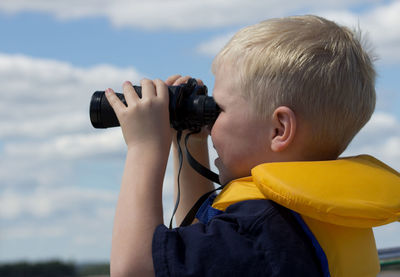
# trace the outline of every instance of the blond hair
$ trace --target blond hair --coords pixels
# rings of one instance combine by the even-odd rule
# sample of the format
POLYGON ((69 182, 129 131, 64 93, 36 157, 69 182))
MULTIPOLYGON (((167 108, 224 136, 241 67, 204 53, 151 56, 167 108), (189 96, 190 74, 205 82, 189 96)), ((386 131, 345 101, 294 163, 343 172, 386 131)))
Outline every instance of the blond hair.
POLYGON ((213 62, 213 69, 214 73, 222 64, 232 66, 237 75, 238 86, 244 97, 248 98, 253 107, 256 114, 262 117, 269 117, 278 106, 287 106, 293 110, 297 116, 305 119, 312 127, 312 138, 310 142, 310 148, 327 152, 327 156, 337 157, 342 153, 355 135, 366 123, 370 118, 374 110, 376 101, 375 90, 375 72, 372 62, 372 57, 362 48, 359 33, 354 33, 347 28, 320 17, 308 15, 267 20, 255 25, 244 28, 238 32, 234 36, 215 58, 213 62))

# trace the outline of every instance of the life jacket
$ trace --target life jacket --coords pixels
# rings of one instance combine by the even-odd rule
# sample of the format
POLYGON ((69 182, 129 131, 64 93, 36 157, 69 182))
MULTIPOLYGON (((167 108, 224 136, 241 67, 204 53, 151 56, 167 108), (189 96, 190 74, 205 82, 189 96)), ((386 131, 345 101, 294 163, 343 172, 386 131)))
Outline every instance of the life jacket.
POLYGON ((240 201, 255 199, 269 199, 299 214, 317 240, 325 255, 328 262, 330 276, 351 277, 361 277, 376 276, 380 270, 379 260, 372 228, 400 220, 400 174, 380 161, 368 155, 362 155, 356 157, 342 158, 337 160, 325 161, 267 163, 254 167, 251 171, 251 176, 231 181, 214 200, 212 208, 223 211, 229 206, 240 201))

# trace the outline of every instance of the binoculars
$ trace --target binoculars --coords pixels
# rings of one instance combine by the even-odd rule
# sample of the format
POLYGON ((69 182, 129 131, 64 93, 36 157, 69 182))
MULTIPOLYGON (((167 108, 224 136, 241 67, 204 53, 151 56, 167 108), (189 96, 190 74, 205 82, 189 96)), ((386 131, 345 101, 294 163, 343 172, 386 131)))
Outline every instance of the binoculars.
MULTIPOLYGON (((198 85, 196 79, 189 79, 188 83, 177 86, 168 86, 169 98, 169 113, 171 126, 177 130, 187 130, 196 131, 207 125, 212 126, 220 112, 220 109, 212 97, 207 96, 207 87, 198 85)), ((94 128, 106 128, 120 126, 119 122, 103 91, 96 91, 92 96, 90 103, 90 119, 94 128)), ((133 86, 136 93, 141 97, 141 86, 133 86)), ((123 94, 115 93, 126 106, 127 104, 123 94)))

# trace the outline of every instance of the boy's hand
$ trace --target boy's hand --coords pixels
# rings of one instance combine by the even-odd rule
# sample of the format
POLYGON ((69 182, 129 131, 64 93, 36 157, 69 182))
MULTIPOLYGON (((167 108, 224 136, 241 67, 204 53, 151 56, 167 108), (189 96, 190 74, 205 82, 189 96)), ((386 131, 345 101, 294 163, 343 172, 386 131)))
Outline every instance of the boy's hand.
MULTIPOLYGON (((166 86, 179 86, 179 85, 187 83, 188 81, 191 77, 189 76, 173 75, 168 78, 165 82, 166 86)), ((200 133, 191 135, 190 140, 193 141, 204 141, 206 140, 209 133, 207 130, 207 127, 203 127, 200 133)), ((176 135, 177 131, 174 129, 172 130, 173 134, 173 140, 174 146, 176 143, 176 135)), ((204 85, 202 81, 203 80, 197 79, 196 80, 199 86, 200 85, 204 85)), ((182 137, 184 139, 185 135, 189 131, 185 130, 182 137)))
POLYGON ((112 89, 106 89, 106 96, 110 104, 114 110, 121 126, 124 138, 129 150, 133 147, 137 147, 150 146, 155 147, 159 150, 165 149, 168 153, 171 142, 171 133, 169 119, 169 98, 168 89, 165 83, 158 79, 153 81, 146 79, 141 80, 142 92, 142 99, 138 96, 130 82, 126 81, 123 85, 123 91, 128 107, 121 102, 112 89))

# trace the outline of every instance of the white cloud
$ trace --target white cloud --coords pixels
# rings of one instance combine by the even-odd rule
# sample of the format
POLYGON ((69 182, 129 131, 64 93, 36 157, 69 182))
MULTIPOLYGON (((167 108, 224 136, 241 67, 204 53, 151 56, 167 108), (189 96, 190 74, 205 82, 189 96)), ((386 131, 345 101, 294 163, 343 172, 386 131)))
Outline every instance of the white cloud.
POLYGON ((271 0, 267 1, 249 0, 206 0, 202 1, 190 0, 149 0, 145 1, 135 0, 122 0, 80 1, 76 0, 70 1, 37 0, 33 2, 28 0, 5 0, 0 2, 0 10, 9 13, 15 13, 26 11, 42 12, 51 14, 62 20, 89 17, 107 17, 115 26, 127 26, 156 29, 182 29, 207 28, 252 23, 270 17, 275 17, 297 12, 301 10, 351 7, 358 4, 374 3, 374 0, 335 0, 324 1, 312 0, 301 1, 291 0, 271 0))
MULTIPOLYGON (((377 49, 377 53, 384 63, 398 63, 400 59, 400 33, 396 30, 400 23, 400 5, 400 1, 352 0, 325 1, 311 0, 304 1, 286 0, 281 1, 275 0, 264 1, 252 0, 237 0, 233 1, 223 0, 216 1, 212 0, 201 1, 189 0, 164 0, 135 1, 121 0, 61 1, 39 0, 34 2, 27 0, 6 0, 0 2, 0 11, 13 14, 25 11, 48 13, 62 20, 91 17, 106 17, 114 26, 153 29, 192 29, 234 26, 252 24, 268 18, 284 16, 302 13, 314 13, 350 26, 356 26, 361 25, 361 29, 369 34, 374 45, 377 49), (349 10, 358 5, 370 7, 360 12, 356 12, 349 10)), ((213 56, 229 39, 229 34, 225 34, 198 45, 197 52, 213 56)), ((15 86, 24 87, 24 83, 16 83, 15 86)))
MULTIPOLYGON (((26 247, 19 243, 19 247, 0 251, 0 259, 28 257, 37 258, 40 254, 28 251, 37 240, 61 239, 76 247, 69 252, 60 255, 65 258, 79 255, 79 246, 84 239, 95 239, 99 243, 110 239, 112 222, 120 178, 118 169, 122 170, 125 145, 119 128, 104 130, 94 130, 90 123, 89 114, 89 103, 91 95, 94 91, 111 87, 118 91, 125 80, 136 82, 143 76, 134 67, 120 68, 109 65, 99 65, 85 68, 54 60, 33 58, 21 55, 6 55, 0 53, 0 81, 3 91, 0 106, 0 241, 2 247, 16 241, 26 241, 26 247), (11 255, 12 250, 18 252, 11 255)), ((92 251, 87 257, 97 255, 92 251)), ((109 255, 106 250, 102 255, 109 255)))
POLYGON ((52 187, 44 186, 39 186, 32 192, 19 191, 14 188, 3 191, 0 195, 0 220, 1 224, 0 235, 2 248, 0 254, 0 260, 29 259, 46 259, 58 257, 64 259, 76 258, 85 259, 89 257, 107 260, 110 249, 112 224, 118 192, 112 189, 69 187, 60 187, 52 185, 52 187), (89 245, 92 248, 86 249, 89 245), (51 249, 47 248, 51 245, 51 249))
POLYGON ((9 189, 3 191, 0 197, 0 218, 9 219, 16 218, 28 215, 35 218, 45 218, 53 216, 57 214, 67 214, 73 212, 79 213, 89 209, 93 212, 105 206, 112 206, 116 203, 117 195, 114 190, 88 189, 73 187, 59 187, 55 186, 52 188, 39 186, 31 193, 26 193, 9 189))
POLYGON ((5 239, 26 239, 28 238, 33 239, 37 239, 41 237, 48 238, 62 237, 66 234, 66 230, 60 226, 27 226, 25 223, 24 226, 13 227, 9 227, 1 232, 2 238, 5 239))
POLYGON ((51 60, 37 59, 20 55, 8 55, 0 54, 0 82, 3 88, 2 100, 0 104, 0 139, 11 137, 46 137, 50 135, 83 131, 87 132, 90 127, 88 112, 90 97, 95 90, 103 90, 108 87, 118 90, 125 79, 137 82, 142 75, 132 67, 122 69, 107 65, 100 65, 87 68, 75 67, 67 63, 51 60))
POLYGON ((399 222, 395 222, 384 226, 377 227, 373 229, 376 243, 378 249, 397 247, 400 245, 400 226, 399 222))
MULTIPOLYGON (((397 29, 400 24, 400 1, 393 1, 381 6, 373 6, 372 8, 360 13, 356 13, 345 9, 340 9, 340 3, 336 6, 330 6, 329 10, 322 6, 316 5, 310 10, 314 14, 322 16, 351 28, 357 28, 359 25, 365 37, 372 45, 365 45, 368 47, 372 46, 378 57, 384 64, 396 63, 400 62, 400 37, 400 33, 397 29)), ((234 33, 228 33, 213 38, 208 41, 201 43, 197 48, 197 52, 210 56, 215 56, 219 51, 229 40, 234 33)), ((265 19, 269 16, 267 15, 259 20, 265 19)), ((275 17, 280 15, 273 15, 275 17)))
MULTIPOLYGON (((0 54, 0 81, 5 92, 0 103, 0 138, 1 142, 0 169, 0 189, 13 189, 17 193, 22 189, 27 189, 31 192, 38 186, 50 187, 68 184, 75 163, 87 159, 95 160, 99 157, 110 159, 117 156, 122 157, 125 147, 120 129, 100 130, 94 130, 90 123, 89 114, 89 101, 93 91, 110 87, 118 89, 125 80, 138 81, 141 75, 133 68, 118 68, 108 65, 100 65, 87 68, 76 67, 68 63, 52 60, 40 59, 19 55, 8 55, 0 54)), ((11 200, 15 199, 12 194, 7 200, 11 208, 17 204, 17 209, 21 208, 20 202, 11 200)), ((46 201, 41 201, 44 206, 46 201)))
POLYGON ((48 139, 31 142, 27 141, 17 142, 10 142, 5 145, 3 150, 4 154, 10 157, 20 157, 42 159, 57 159, 61 160, 66 159, 77 159, 87 157, 93 157, 107 154, 112 155, 117 153, 122 154, 125 146, 120 129, 114 129, 106 132, 92 133, 87 133, 68 135, 61 135, 48 139))
POLYGON ((400 171, 400 120, 393 115, 382 112, 375 112, 371 119, 355 138, 342 156, 356 155, 361 154, 369 154, 374 156, 398 171, 400 171))
POLYGON ((400 14, 400 1, 393 1, 386 4, 382 5, 358 14, 356 13, 344 10, 322 11, 318 12, 320 15, 350 27, 356 27, 360 26, 360 29, 369 36, 372 46, 375 46, 379 58, 385 63, 396 63, 400 62, 400 53, 398 50, 400 47, 400 33, 398 30, 398 26, 400 26, 400 17, 397 15, 400 14))
POLYGON ((115 207, 114 203, 108 207, 98 208, 99 204, 94 199, 88 203, 94 205, 93 209, 80 206, 80 210, 68 211, 55 217, 50 218, 24 217, 18 220, 7 221, 3 221, 0 231, 1 241, 0 258, 2 261, 29 260, 56 259, 85 261, 89 259, 103 260, 108 261, 111 247, 112 224, 115 207), (102 214, 95 211, 100 209, 102 214))
POLYGON ((215 56, 225 45, 232 37, 235 33, 231 32, 230 33, 220 36, 215 37, 209 41, 203 43, 199 45, 196 49, 198 53, 210 56, 215 56))

